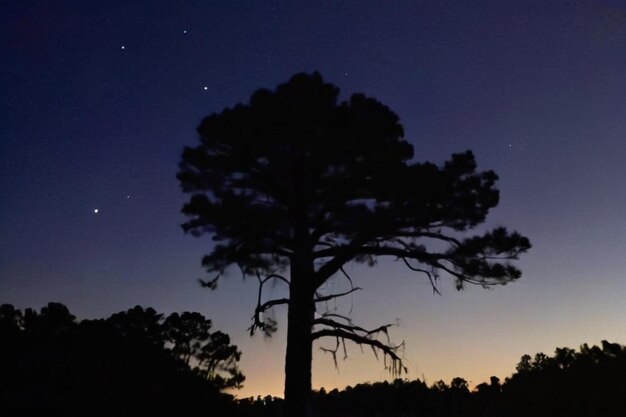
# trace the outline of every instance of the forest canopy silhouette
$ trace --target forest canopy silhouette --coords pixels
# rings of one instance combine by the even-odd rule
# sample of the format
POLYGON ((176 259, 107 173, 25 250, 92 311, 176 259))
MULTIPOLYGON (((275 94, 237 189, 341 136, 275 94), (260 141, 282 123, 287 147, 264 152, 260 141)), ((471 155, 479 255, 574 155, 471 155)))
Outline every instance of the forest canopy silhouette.
POLYGON ((378 416, 404 416, 489 417, 501 416, 524 417, 530 416, 543 417, 614 417, 626 415, 626 380, 623 376, 626 371, 626 347, 618 344, 602 341, 601 346, 582 345, 578 351, 568 348, 557 348, 553 356, 542 353, 523 356, 516 368, 516 372, 502 383, 497 377, 491 377, 490 382, 480 383, 471 391, 467 381, 459 377, 452 379, 449 385, 439 380, 429 386, 423 381, 397 379, 392 382, 367 383, 328 392, 321 390, 314 395, 314 406, 317 414, 328 417, 351 416, 373 417, 378 416))
POLYGON ((127 311, 117 313, 106 319, 76 321, 64 304, 50 302, 38 312, 29 308, 21 311, 8 304, 0 305, 0 368, 2 376, 0 390, 0 415, 56 416, 78 416, 145 415, 164 416, 189 415, 200 410, 226 410, 230 398, 220 392, 224 389, 240 387, 245 378, 237 366, 242 353, 231 343, 227 334, 212 330, 210 321, 198 313, 174 313, 166 317, 151 308, 135 307, 127 311))
MULTIPOLYGON (((172 314, 166 318, 149 308, 135 307, 105 319, 77 321, 63 304, 50 303, 38 312, 33 309, 19 310, 8 304, 0 305, 0 414, 7 416, 136 416, 140 415, 163 416, 210 415, 244 417, 282 417, 283 399, 268 396, 237 400, 220 392, 225 380, 208 379, 199 359, 197 371, 187 363, 191 351, 184 346, 162 342, 172 335, 167 326, 174 326, 179 341, 202 340, 196 347, 207 345, 206 331, 210 322, 197 313, 172 314), (193 316, 192 323, 204 323, 200 330, 181 331, 195 326, 182 326, 176 323, 164 324, 169 317, 193 316), (200 336, 190 338, 181 334, 200 336)), ((578 351, 568 348, 557 348, 552 356, 542 353, 522 356, 513 374, 502 382, 495 377, 472 388, 469 382, 459 376, 449 382, 399 379, 389 382, 364 383, 342 389, 313 391, 311 405, 315 415, 327 417, 353 416, 470 417, 508 416, 615 417, 626 413, 626 346, 603 341, 600 346, 582 345, 578 351)), ((243 378, 239 370, 226 360, 227 375, 238 375, 238 384, 243 378)), ((217 343, 229 352, 236 352, 237 348, 227 343, 217 343)))
POLYGON ((256 276, 259 281, 259 294, 250 331, 260 330, 270 336, 277 324, 264 313, 277 306, 287 305, 287 340, 285 366, 285 414, 296 417, 310 414, 312 342, 326 337, 337 341, 333 356, 346 341, 371 348, 390 360, 391 372, 398 373, 404 369, 397 345, 385 339, 390 324, 368 329, 354 324, 350 318, 324 308, 322 304, 360 290, 344 268, 349 263, 364 263, 373 267, 380 258, 400 259, 408 269, 429 280, 436 292, 439 276, 452 276, 459 290, 469 283, 486 287, 504 284, 520 277, 521 271, 511 262, 531 247, 527 237, 501 226, 479 234, 473 230, 484 222, 490 210, 498 204, 497 175, 492 171, 478 171, 474 155, 469 151, 452 155, 442 166, 414 160, 413 146, 406 140, 398 116, 384 104, 363 94, 354 94, 345 101, 339 101, 339 89, 315 74, 297 74, 274 90, 260 89, 251 95, 249 102, 207 116, 198 127, 199 145, 184 149, 178 175, 183 191, 192 195, 182 211, 189 219, 182 228, 195 236, 210 234, 215 243, 201 263, 215 277, 200 282, 213 290, 228 267, 237 266, 244 275, 256 276), (288 298, 266 299, 263 294, 264 284, 272 281, 288 287, 288 298), (326 283, 343 275, 351 289, 341 293, 329 293, 326 283))

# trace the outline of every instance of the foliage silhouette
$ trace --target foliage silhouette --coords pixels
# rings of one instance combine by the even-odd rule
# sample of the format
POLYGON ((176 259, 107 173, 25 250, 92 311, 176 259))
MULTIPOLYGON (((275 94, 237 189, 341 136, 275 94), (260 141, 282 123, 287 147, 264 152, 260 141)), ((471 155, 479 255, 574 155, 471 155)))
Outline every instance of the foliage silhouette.
POLYGON ((579 352, 566 348, 557 348, 553 357, 540 353, 536 354, 533 359, 527 355, 523 356, 517 367, 517 371, 503 386, 502 400, 503 404, 519 403, 519 407, 511 411, 510 416, 535 415, 590 416, 615 416, 626 415, 626 347, 602 340, 601 346, 590 347, 586 344, 582 345, 579 352))
POLYGON ((32 309, 26 309, 23 313, 10 305, 0 305, 0 368, 3 372, 0 387, 0 414, 8 416, 16 415, 45 416, 121 415, 186 416, 208 411, 227 414, 232 412, 233 403, 229 396, 219 393, 222 388, 240 386, 244 378, 236 366, 241 354, 224 333, 218 332, 209 333, 211 322, 198 313, 172 314, 165 320, 151 308, 145 309, 138 306, 125 312, 118 313, 105 320, 84 320, 78 323, 65 306, 58 303, 50 303, 38 313, 32 309), (199 340, 200 349, 187 362, 180 357, 180 348, 167 336, 175 333, 180 334, 180 326, 173 317, 185 317, 192 316, 195 323, 202 325, 204 332, 200 335, 195 334, 195 328, 188 331, 191 338, 199 340), (212 361, 214 370, 210 377, 206 373, 206 363, 212 361))
MULTIPOLYGON (((491 377, 489 382, 480 384, 470 391, 467 382, 461 378, 453 378, 449 385, 442 381, 438 381, 429 386, 424 381, 396 379, 392 382, 380 382, 359 384, 340 391, 336 389, 328 392, 323 388, 313 394, 312 404, 316 416, 323 417, 487 417, 493 416, 576 417, 590 416, 615 417, 626 415, 626 347, 605 341, 599 346, 582 345, 579 352, 566 348, 557 348, 553 357, 539 352, 534 358, 525 354, 519 362, 525 364, 503 383, 496 377, 491 377)), ((249 417, 259 416, 268 417, 281 415, 277 406, 281 400, 266 397, 238 402, 238 415, 249 417)))
POLYGON ((500 227, 480 235, 466 235, 485 220, 489 210, 498 204, 497 175, 492 171, 477 172, 473 153, 454 154, 443 166, 413 162, 413 146, 403 139, 403 130, 398 118, 388 107, 362 94, 354 94, 346 102, 338 102, 339 89, 317 74, 297 74, 273 91, 262 89, 254 93, 248 102, 206 117, 198 128, 201 144, 183 151, 178 177, 184 192, 193 194, 182 210, 189 218, 183 230, 197 236, 209 232, 217 243, 201 263, 216 277, 200 283, 212 289, 229 266, 237 265, 245 275, 256 275, 261 287, 251 329, 271 334, 277 324, 263 313, 278 305, 288 305, 288 323, 285 374, 285 413, 290 416, 305 416, 310 409, 312 341, 328 336, 336 340, 336 348, 328 350, 335 357, 342 343, 350 341, 383 353, 393 372, 402 372, 403 366, 396 347, 384 339, 390 324, 369 330, 356 325, 348 318, 316 308, 319 304, 357 291, 343 266, 351 262, 374 265, 380 256, 401 259, 408 268, 427 277, 437 291, 436 282, 442 272, 453 277, 460 290, 466 283, 488 286, 503 284, 520 277, 520 270, 508 262, 530 248, 528 238, 500 227), (273 280, 289 286, 289 298, 263 299, 263 285, 273 280), (335 275, 346 276, 351 286, 346 292, 335 294, 327 293, 325 284, 335 275))
MULTIPOLYGON (((32 309, 21 311, 8 304, 0 305, 0 416, 131 416, 144 415, 161 416, 226 415, 237 417, 281 417, 284 400, 267 396, 234 401, 231 396, 220 394, 217 386, 190 368, 195 359, 183 360, 190 353, 167 340, 173 331, 164 324, 172 317, 195 317, 184 326, 177 324, 172 327, 182 340, 195 340, 195 330, 188 330, 199 324, 200 340, 206 340, 207 320, 197 313, 172 314, 165 319, 153 310, 136 307, 106 319, 76 321, 64 305, 52 302, 38 312, 32 309), (138 323, 151 324, 142 329, 138 323)), ((475 417, 496 416, 579 417, 588 416, 613 417, 626 415, 626 346, 603 341, 600 346, 582 345, 579 351, 567 348, 556 348, 553 357, 542 353, 522 356, 514 374, 502 383, 495 377, 470 391, 468 382, 461 378, 453 378, 449 385, 440 380, 429 386, 423 381, 397 379, 391 382, 367 383, 328 392, 323 388, 312 394, 312 409, 318 417, 380 417, 384 416, 413 417, 475 417)))
POLYGON ((163 325, 167 340, 171 345, 171 351, 189 366, 192 359, 196 365, 192 370, 219 389, 232 388, 240 388, 245 378, 238 368, 237 363, 241 357, 241 352, 237 350, 237 346, 231 345, 229 336, 221 331, 210 333, 211 322, 198 313, 185 312, 181 314, 174 313, 167 317, 163 325))

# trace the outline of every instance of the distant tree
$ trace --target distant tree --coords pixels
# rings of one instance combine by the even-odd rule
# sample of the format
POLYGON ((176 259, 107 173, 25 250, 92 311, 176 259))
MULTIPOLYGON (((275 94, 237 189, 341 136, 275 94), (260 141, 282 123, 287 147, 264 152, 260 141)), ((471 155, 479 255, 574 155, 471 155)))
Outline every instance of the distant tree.
POLYGON ((15 309, 13 305, 7 304, 2 304, 0 307, 0 335, 4 336, 2 340, 7 340, 16 335, 23 329, 23 316, 21 310, 15 309))
POLYGON ((265 313, 277 305, 288 305, 288 323, 285 374, 285 414, 294 417, 305 416, 310 408, 312 341, 325 337, 336 339, 338 349, 346 341, 369 346, 391 359, 391 370, 400 372, 404 368, 396 347, 378 336, 387 334, 388 324, 370 330, 356 325, 348 318, 317 308, 322 303, 357 291, 344 267, 352 261, 373 266, 380 257, 400 259, 409 269, 427 277, 435 290, 440 273, 454 277, 458 290, 468 283, 488 287, 520 278, 520 270, 508 262, 531 247, 527 237, 500 227, 476 236, 468 233, 486 220, 487 212, 498 204, 497 175, 492 171, 477 172, 473 153, 454 154, 443 166, 413 161, 413 146, 403 139, 403 130, 398 118, 386 105, 358 93, 345 102, 338 102, 339 88, 324 82, 318 73, 296 75, 273 91, 263 89, 254 93, 248 102, 206 117, 198 128, 200 145, 183 151, 178 178, 184 191, 193 195, 182 211, 191 218, 182 227, 193 235, 211 234, 217 243, 201 263, 216 276, 200 283, 212 289, 229 266, 237 265, 244 274, 258 277, 259 295, 251 329, 271 334, 277 324, 265 313), (289 287, 289 297, 268 300, 263 297, 264 285, 273 280, 289 287), (336 275, 347 277, 351 288, 341 293, 328 293, 325 284, 336 275))
POLYGON ((206 344, 202 346, 202 350, 198 356, 199 362, 199 373, 206 379, 210 381, 215 385, 221 388, 240 388, 245 378, 238 368, 236 363, 240 360, 241 352, 237 350, 237 346, 230 345, 230 337, 226 334, 219 331, 212 333, 206 344))
POLYGON ((458 377, 454 377, 456 378, 453 378, 450 384, 450 388, 456 390, 462 391, 465 392, 469 392, 469 387, 468 383, 465 379, 458 377))
POLYGON ((576 358, 576 354, 575 350, 565 347, 567 348, 558 348, 555 350, 555 354, 554 358, 555 362, 560 369, 567 369, 571 367, 575 362, 576 358))
POLYGON ((531 361, 531 356, 525 354, 517 367, 517 372, 507 379, 502 389, 504 407, 501 415, 518 416, 538 415, 583 416, 611 416, 626 415, 626 380, 623 376, 626 372, 626 347, 603 340, 601 346, 581 345, 579 353, 569 348, 557 348, 553 357, 539 352, 531 361))
POLYGON ((201 351, 203 345, 210 337, 210 332, 212 325, 211 321, 206 319, 199 313, 184 312, 183 314, 174 313, 167 317, 163 324, 165 338, 170 345, 173 353, 189 366, 192 358, 197 358, 201 351))
POLYGON ((237 364, 241 357, 241 353, 236 346, 230 344, 230 337, 221 331, 211 332, 212 322, 199 313, 185 312, 181 314, 174 313, 167 317, 163 324, 167 342, 171 345, 172 352, 180 358, 198 374, 220 389, 231 388, 240 388, 245 378, 239 369, 237 364))
POLYGON ((237 364, 241 357, 241 353, 236 346, 230 344, 230 337, 221 331, 211 332, 212 322, 201 314, 196 312, 173 313, 165 318, 151 308, 144 309, 138 305, 127 311, 114 314, 105 321, 114 326, 124 337, 156 345, 161 349, 167 349, 187 367, 219 389, 232 388, 240 388, 245 378, 239 369, 237 364))
POLYGON ((519 374, 527 373, 531 371, 532 369, 532 359, 530 355, 526 354, 521 357, 520 362, 516 365, 516 369, 519 374))
POLYGON ((23 315, 23 326, 25 331, 29 334, 39 337, 48 337, 65 333, 70 329, 76 325, 75 318, 69 311, 67 307, 60 303, 50 302, 44 307, 42 307, 39 313, 33 309, 27 308, 23 315))
POLYGON ((446 391, 450 388, 443 380, 439 380, 433 384, 431 388, 436 391, 440 392, 444 392, 446 391))
POLYGON ((144 308, 140 306, 136 306, 128 310, 114 314, 105 320, 117 329, 123 337, 139 340, 143 340, 150 343, 161 345, 164 343, 165 334, 162 323, 163 319, 163 315, 158 313, 152 308, 144 308))

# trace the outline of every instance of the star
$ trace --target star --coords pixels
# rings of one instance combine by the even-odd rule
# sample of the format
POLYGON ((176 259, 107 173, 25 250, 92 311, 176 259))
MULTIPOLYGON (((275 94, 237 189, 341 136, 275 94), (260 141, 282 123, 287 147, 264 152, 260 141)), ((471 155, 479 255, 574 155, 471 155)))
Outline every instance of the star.
POLYGON ((204 86, 203 88, 205 91, 208 90, 208 86, 204 86))
POLYGON ((99 208, 98 210, 97 208, 93 210, 94 214, 98 214, 99 210, 99 208))
POLYGON ((187 30, 184 30, 183 33, 186 34, 187 34, 187 30))
POLYGON ((125 50, 125 45, 122 45, 121 48, 123 50, 125 50))

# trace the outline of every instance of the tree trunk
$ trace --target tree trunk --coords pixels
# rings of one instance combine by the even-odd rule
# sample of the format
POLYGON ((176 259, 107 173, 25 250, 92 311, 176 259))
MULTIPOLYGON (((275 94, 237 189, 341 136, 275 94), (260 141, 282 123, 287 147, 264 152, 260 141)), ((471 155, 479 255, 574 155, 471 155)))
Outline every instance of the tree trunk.
POLYGON ((311 406, 310 402, 311 390, 312 344, 312 323, 315 311, 314 294, 312 287, 312 279, 313 265, 309 257, 305 256, 292 263, 291 268, 290 301, 288 309, 288 323, 286 357, 285 364, 284 417, 311 417, 311 406))

